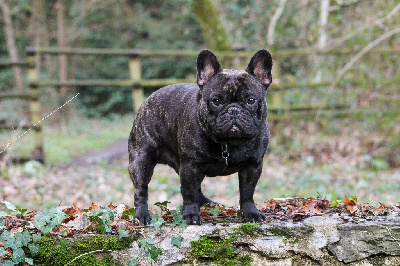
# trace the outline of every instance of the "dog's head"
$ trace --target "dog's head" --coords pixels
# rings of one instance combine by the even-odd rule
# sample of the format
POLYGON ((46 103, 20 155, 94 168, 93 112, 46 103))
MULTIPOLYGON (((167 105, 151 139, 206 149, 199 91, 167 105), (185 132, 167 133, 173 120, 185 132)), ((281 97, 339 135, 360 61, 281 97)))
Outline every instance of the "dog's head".
POLYGON ((271 69, 272 67, 272 58, 270 53, 266 50, 260 50, 253 56, 246 70, 240 70, 222 69, 215 55, 210 50, 202 50, 197 57, 197 84, 201 88, 198 96, 199 106, 199 119, 202 126, 207 135, 216 142, 237 145, 241 145, 246 143, 256 137, 266 122, 267 113, 266 96, 266 91, 272 81, 271 69))

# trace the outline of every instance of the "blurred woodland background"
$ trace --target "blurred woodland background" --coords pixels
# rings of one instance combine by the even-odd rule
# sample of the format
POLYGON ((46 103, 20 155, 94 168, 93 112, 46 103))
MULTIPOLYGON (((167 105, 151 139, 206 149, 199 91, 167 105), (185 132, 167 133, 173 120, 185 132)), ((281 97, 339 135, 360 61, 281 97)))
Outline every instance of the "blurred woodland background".
MULTIPOLYGON (((333 200, 352 195, 360 196, 364 201, 394 203, 400 202, 400 121, 399 117, 400 103, 400 2, 396 0, 381 1, 365 0, 213 0, 112 0, 108 1, 94 0, 49 1, 41 0, 0 0, 0 126, 19 125, 12 130, 0 130, 0 151, 8 147, 0 156, 0 199, 31 208, 76 202, 84 205, 94 201, 103 204, 122 202, 133 205, 133 187, 127 173, 127 154, 111 162, 105 161, 89 165, 74 164, 74 159, 94 151, 100 151, 119 140, 126 141, 134 118, 131 87, 93 86, 40 86, 39 91, 42 118, 79 93, 78 97, 42 122, 46 165, 31 161, 23 164, 13 164, 13 158, 31 156, 33 130, 17 139, 25 130, 22 125, 39 122, 31 121, 29 101, 3 96, 30 92, 26 61, 26 46, 37 47, 132 49, 151 51, 199 51, 206 48, 218 51, 244 53, 238 60, 222 59, 223 67, 245 67, 249 59, 246 55, 263 48, 270 49, 274 60, 273 85, 268 92, 272 140, 256 195, 258 202, 274 197, 291 196, 321 196, 333 200)), ((128 56, 88 55, 38 53, 34 61, 40 80, 130 79, 128 56)), ((168 57, 153 56, 141 58, 143 79, 195 79, 195 57, 172 56, 168 57)), ((150 187, 158 192, 152 202, 168 199, 178 206, 180 201, 178 177, 171 169, 158 167, 150 187)), ((224 204, 237 204, 237 176, 205 180, 210 196, 224 204)), ((144 91, 147 96, 159 87, 150 87, 144 91)))

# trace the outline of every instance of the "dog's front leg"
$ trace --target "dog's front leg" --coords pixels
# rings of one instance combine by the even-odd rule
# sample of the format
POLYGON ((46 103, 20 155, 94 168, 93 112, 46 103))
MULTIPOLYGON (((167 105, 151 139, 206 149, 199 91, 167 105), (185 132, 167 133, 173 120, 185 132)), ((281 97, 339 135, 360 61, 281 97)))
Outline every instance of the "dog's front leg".
POLYGON ((263 221, 267 218, 263 213, 259 212, 254 203, 253 197, 257 183, 261 175, 262 169, 262 164, 260 163, 259 165, 251 166, 241 170, 239 173, 239 180, 240 202, 240 209, 244 219, 247 222, 259 222, 263 221))
POLYGON ((199 225, 203 223, 200 216, 200 193, 199 188, 204 177, 197 169, 190 164, 182 164, 179 172, 181 184, 181 192, 183 199, 183 217, 187 222, 189 224, 195 224, 199 225))

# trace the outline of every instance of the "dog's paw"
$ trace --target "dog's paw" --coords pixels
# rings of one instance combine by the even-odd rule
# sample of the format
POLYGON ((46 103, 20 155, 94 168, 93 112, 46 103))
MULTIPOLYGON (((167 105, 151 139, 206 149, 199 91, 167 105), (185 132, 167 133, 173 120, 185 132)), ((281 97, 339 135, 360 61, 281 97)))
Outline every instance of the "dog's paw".
POLYGON ((148 206, 143 206, 145 207, 137 207, 136 210, 136 219, 138 219, 141 225, 149 225, 151 221, 151 218, 150 213, 147 207, 148 206))
POLYGON ((246 223, 247 222, 253 222, 253 223, 257 222, 261 222, 267 219, 266 215, 260 212, 256 207, 254 203, 250 202, 246 202, 241 205, 241 210, 242 216, 246 223))
POLYGON ((199 205, 197 204, 192 204, 188 205, 184 205, 182 215, 184 220, 186 220, 187 224, 192 225, 201 225, 202 223, 201 217, 200 216, 200 212, 199 205))

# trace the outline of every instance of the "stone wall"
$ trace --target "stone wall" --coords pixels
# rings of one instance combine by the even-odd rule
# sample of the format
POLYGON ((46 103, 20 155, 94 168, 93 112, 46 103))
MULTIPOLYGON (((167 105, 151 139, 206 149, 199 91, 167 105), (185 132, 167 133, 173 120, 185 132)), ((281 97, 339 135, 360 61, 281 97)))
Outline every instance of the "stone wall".
MULTIPOLYGON (((233 250, 235 257, 246 258, 248 263, 251 257, 250 265, 400 265, 400 217, 398 213, 383 217, 374 217, 369 220, 355 218, 350 221, 345 221, 339 217, 314 216, 299 222, 272 222, 254 226, 247 224, 204 224, 200 226, 190 226, 186 228, 179 228, 168 225, 163 226, 158 230, 148 227, 142 229, 141 236, 150 237, 154 240, 156 246, 162 249, 163 253, 156 260, 155 265, 193 265, 214 264, 218 256, 225 257, 225 264, 229 264, 232 257, 224 253, 233 250), (199 240, 203 235, 202 242, 212 239, 210 243, 204 243, 210 250, 199 257, 189 253, 193 250, 191 242, 199 240), (171 244, 171 237, 183 236, 183 240, 180 248, 171 244), (219 243, 214 248, 212 243, 219 243), (223 247, 231 247, 225 251, 223 247)), ((112 253, 120 263, 126 264, 133 259, 137 259, 140 265, 148 264, 144 250, 134 241, 132 248, 112 253)))

